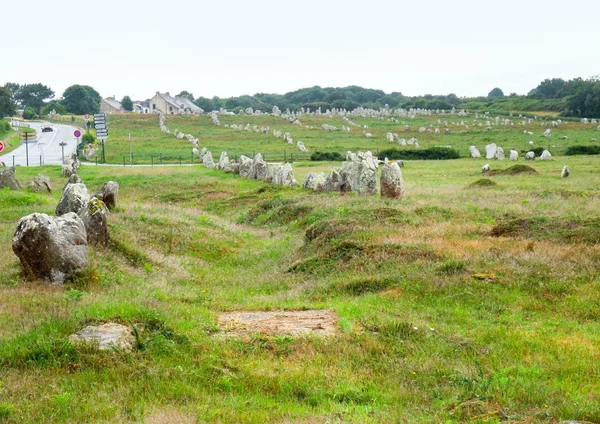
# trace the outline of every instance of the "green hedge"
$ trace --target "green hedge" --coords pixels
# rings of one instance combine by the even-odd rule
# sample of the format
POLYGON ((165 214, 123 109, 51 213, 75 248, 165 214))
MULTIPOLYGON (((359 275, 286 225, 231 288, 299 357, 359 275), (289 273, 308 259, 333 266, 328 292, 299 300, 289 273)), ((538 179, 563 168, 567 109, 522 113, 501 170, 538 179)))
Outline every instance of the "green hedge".
POLYGON ((310 160, 313 161, 341 161, 345 158, 340 153, 336 152, 320 152, 318 151, 312 154, 311 153, 310 160))
POLYGON ((600 146, 592 146, 574 145, 576 146, 572 146, 568 147, 565 153, 567 155, 595 155, 600 154, 600 146))
POLYGON ((461 157, 458 151, 450 148, 437 147, 426 149, 410 149, 412 150, 388 149, 379 151, 377 155, 379 159, 386 157, 393 160, 399 159, 406 160, 440 160, 457 159, 461 157))

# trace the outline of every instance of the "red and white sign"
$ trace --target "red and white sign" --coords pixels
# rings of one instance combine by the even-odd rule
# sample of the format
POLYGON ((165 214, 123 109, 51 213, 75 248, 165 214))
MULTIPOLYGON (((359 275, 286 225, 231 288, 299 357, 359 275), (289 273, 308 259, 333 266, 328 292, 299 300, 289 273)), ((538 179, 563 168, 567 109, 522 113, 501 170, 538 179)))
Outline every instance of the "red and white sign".
POLYGON ((90 119, 90 115, 89 114, 85 114, 85 120, 89 121, 90 119))
POLYGON ((0 151, 1 153, 4 149, 4 145, 1 141, 0 143, 0 151))
POLYGON ((81 131, 79 130, 75 130, 74 132, 74 136, 77 138, 81 137, 81 131))

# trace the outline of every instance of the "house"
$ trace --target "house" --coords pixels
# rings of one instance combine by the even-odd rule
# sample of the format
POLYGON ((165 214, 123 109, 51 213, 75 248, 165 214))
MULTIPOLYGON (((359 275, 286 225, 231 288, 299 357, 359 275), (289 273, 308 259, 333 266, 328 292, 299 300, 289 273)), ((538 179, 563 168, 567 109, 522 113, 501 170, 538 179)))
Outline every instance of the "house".
POLYGON ((109 97, 105 99, 101 99, 100 111, 107 114, 120 113, 124 113, 126 112, 122 105, 117 101, 116 101, 114 97, 109 97))
POLYGON ((137 101, 133 103, 133 112, 142 114, 146 114, 150 113, 150 100, 145 100, 147 101, 137 101))
POLYGON ((155 96, 149 101, 150 111, 152 113, 157 113, 161 112, 164 114, 183 114, 188 113, 199 114, 203 112, 203 110, 197 106, 186 97, 174 97, 170 96, 169 92, 164 93, 156 92, 155 96))

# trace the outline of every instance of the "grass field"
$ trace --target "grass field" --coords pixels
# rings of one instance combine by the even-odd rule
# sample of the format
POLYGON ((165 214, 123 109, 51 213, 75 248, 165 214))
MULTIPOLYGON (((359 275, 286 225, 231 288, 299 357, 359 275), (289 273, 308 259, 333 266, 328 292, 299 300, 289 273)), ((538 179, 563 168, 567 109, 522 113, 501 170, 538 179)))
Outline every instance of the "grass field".
MULTIPOLYGON (((175 130, 191 134, 200 139, 200 147, 207 147, 217 159, 222 151, 227 151, 230 157, 236 157, 243 154, 250 157, 259 152, 269 161, 294 160, 306 160, 315 151, 344 153, 348 151, 369 150, 374 152, 400 146, 386 140, 386 132, 396 133, 403 139, 417 138, 421 147, 450 146, 459 151, 462 156, 469 157, 468 147, 475 144, 483 153, 486 144, 495 143, 508 152, 512 148, 517 149, 522 157, 531 147, 528 141, 534 141, 534 147, 546 148, 554 155, 562 155, 569 146, 599 144, 593 139, 600 139, 600 133, 596 129, 597 125, 574 122, 564 122, 557 128, 552 128, 553 137, 543 137, 542 117, 530 125, 520 126, 522 120, 517 115, 512 118, 514 126, 494 126, 489 130, 484 130, 487 119, 479 117, 477 124, 473 124, 474 116, 463 117, 446 115, 438 115, 413 119, 399 119, 398 123, 370 118, 356 118, 352 120, 359 126, 353 126, 350 133, 341 132, 342 125, 349 126, 341 117, 330 118, 307 115, 301 118, 302 125, 292 124, 280 117, 268 116, 220 116, 221 126, 212 125, 208 116, 167 116, 166 126, 171 130, 171 135, 163 134, 159 128, 157 115, 130 115, 113 115, 109 117, 109 139, 106 145, 106 162, 111 163, 129 163, 130 147, 133 151, 134 163, 192 162, 192 145, 186 140, 177 140, 174 136, 175 130), (231 124, 270 127, 269 134, 241 131, 224 127, 231 124), (293 146, 272 135, 273 130, 289 132, 295 141, 293 146), (296 141, 302 141, 311 152, 305 155, 296 148, 296 141), (325 132, 321 126, 326 123, 337 127, 339 131, 325 132), (441 134, 418 132, 421 127, 429 128, 433 131, 439 126, 441 134), (448 121, 450 134, 444 134, 444 121, 448 121), (367 139, 363 134, 363 130, 373 134, 373 138, 367 139), (411 126, 411 131, 405 131, 404 124, 411 126), (460 125, 462 120, 469 128, 460 125), (523 134, 532 131, 534 135, 523 134)), ((402 149, 415 149, 408 145, 402 149)))
MULTIPOLYGON (((90 268, 63 287, 25 280, 10 244, 19 218, 35 211, 53 214, 64 181, 58 168, 17 168, 23 183, 39 172, 50 176, 56 189, 51 195, 0 190, 0 422, 74 422, 256 422, 302 423, 325 422, 519 422, 600 421, 600 277, 600 157, 582 156, 531 164, 539 174, 491 176, 494 186, 471 185, 481 179, 480 161, 465 159, 446 161, 409 161, 403 169, 408 197, 400 203, 373 197, 312 193, 297 189, 285 189, 199 166, 141 168, 84 166, 79 172, 91 193, 111 178, 121 183, 119 205, 110 218, 111 246, 90 250, 90 268), (224 311, 286 310, 329 309, 339 314, 338 334, 331 338, 252 335, 244 338, 221 337, 216 315, 224 311), (137 327, 142 348, 134 353, 100 353, 71 346, 67 336, 89 324, 110 320, 137 327), (559 178, 564 163, 573 169, 569 179, 559 178)), ((299 182, 310 171, 328 169, 335 164, 306 162, 294 167, 299 182)), ((139 118, 140 139, 154 137, 143 116, 139 118)), ((197 127, 206 134, 226 131, 208 126, 197 127)), ((168 126, 192 133, 174 119, 168 126)), ((494 169, 507 168, 511 162, 493 162, 494 169)))

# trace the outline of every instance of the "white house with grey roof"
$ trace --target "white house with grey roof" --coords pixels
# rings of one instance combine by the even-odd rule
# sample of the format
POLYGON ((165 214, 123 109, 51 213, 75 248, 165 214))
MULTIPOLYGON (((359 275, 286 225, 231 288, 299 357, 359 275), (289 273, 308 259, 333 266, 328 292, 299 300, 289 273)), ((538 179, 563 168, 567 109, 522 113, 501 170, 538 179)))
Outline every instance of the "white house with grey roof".
POLYGON ((174 97, 170 96, 169 92, 164 93, 156 92, 155 96, 149 100, 149 104, 151 113, 157 113, 161 112, 164 114, 182 114, 189 113, 198 114, 203 112, 203 110, 197 106, 186 97, 174 97))
POLYGON ((124 113, 126 112, 124 108, 120 102, 116 101, 114 97, 109 97, 101 100, 100 111, 107 114, 120 113, 124 113))

